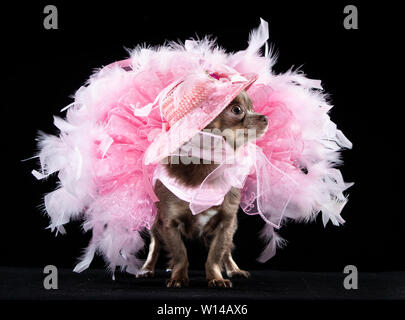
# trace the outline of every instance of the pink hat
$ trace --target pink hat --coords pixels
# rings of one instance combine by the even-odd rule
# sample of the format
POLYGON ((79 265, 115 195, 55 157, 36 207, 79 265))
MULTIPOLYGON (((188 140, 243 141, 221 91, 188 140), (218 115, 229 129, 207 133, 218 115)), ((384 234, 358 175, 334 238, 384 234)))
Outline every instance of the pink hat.
POLYGON ((161 133, 155 137, 153 141, 146 151, 145 156, 145 165, 157 163, 174 152, 183 144, 188 141, 217 117, 232 101, 240 92, 247 89, 257 78, 257 74, 241 74, 227 66, 221 72, 208 70, 202 70, 190 74, 165 88, 158 96, 154 104, 160 107, 162 117, 165 122, 161 133), (168 125, 169 129, 164 126, 168 125))

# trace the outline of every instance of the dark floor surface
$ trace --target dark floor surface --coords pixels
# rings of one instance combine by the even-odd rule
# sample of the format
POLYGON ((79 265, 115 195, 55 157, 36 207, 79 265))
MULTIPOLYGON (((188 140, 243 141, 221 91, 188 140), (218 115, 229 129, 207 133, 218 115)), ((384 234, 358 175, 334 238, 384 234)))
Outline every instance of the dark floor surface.
POLYGON ((358 290, 346 290, 343 285, 345 274, 341 273, 321 272, 301 272, 265 270, 251 271, 252 277, 248 279, 233 279, 233 289, 222 289, 208 288, 202 271, 190 271, 190 286, 185 288, 165 288, 165 282, 168 275, 165 271, 158 271, 154 279, 135 279, 132 275, 121 273, 116 273, 116 281, 112 280, 110 275, 103 270, 87 270, 80 275, 64 268, 58 271, 58 290, 48 290, 44 289, 43 281, 45 276, 42 269, 33 269, 0 267, 0 300, 158 300, 162 301, 167 299, 180 301, 211 300, 217 299, 226 300, 376 300, 405 299, 405 272, 385 272, 373 273, 359 272, 358 290))

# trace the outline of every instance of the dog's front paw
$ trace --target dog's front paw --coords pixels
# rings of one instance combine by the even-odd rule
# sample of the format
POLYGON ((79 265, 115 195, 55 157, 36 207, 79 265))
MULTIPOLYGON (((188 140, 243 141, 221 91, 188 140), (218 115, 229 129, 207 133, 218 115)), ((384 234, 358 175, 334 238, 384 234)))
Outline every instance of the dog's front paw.
POLYGON ((211 287, 229 288, 233 287, 232 286, 232 282, 230 280, 226 279, 213 279, 208 281, 208 286, 211 287))
POLYGON ((231 278, 233 277, 236 278, 250 278, 250 273, 248 271, 242 270, 238 269, 240 270, 236 270, 227 272, 227 276, 231 278))
POLYGON ((154 271, 146 269, 142 269, 136 274, 136 278, 150 278, 154 277, 154 271))
POLYGON ((179 288, 181 287, 188 286, 189 281, 188 280, 187 278, 174 279, 172 278, 166 281, 166 286, 169 287, 179 288))

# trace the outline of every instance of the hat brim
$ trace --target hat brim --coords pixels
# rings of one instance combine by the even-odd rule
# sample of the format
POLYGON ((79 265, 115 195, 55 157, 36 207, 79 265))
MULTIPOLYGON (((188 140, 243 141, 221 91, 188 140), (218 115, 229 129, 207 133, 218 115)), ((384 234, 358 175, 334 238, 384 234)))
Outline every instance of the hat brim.
POLYGON ((191 111, 186 115, 175 123, 168 131, 160 133, 151 144, 146 151, 144 160, 146 165, 159 163, 163 159, 174 153, 178 148, 191 139, 200 131, 206 127, 210 123, 228 106, 239 93, 249 88, 259 77, 255 74, 241 74, 247 80, 229 84, 225 90, 215 91, 202 103, 191 111))

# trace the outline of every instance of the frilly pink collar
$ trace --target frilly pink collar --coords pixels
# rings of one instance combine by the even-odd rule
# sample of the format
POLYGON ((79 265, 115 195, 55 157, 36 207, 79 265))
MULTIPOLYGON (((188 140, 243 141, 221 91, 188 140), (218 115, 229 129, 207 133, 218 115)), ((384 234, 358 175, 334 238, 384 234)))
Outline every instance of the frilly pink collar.
POLYGON ((203 212, 213 206, 220 205, 224 200, 225 196, 233 186, 234 187, 242 190, 241 207, 245 213, 250 215, 259 214, 265 222, 279 229, 283 215, 292 195, 295 190, 296 182, 272 164, 270 162, 259 147, 253 143, 248 143, 236 154, 233 162, 224 161, 213 171, 206 177, 199 187, 187 187, 177 181, 177 179, 168 175, 167 171, 163 165, 158 165, 155 170, 153 177, 153 185, 159 180, 174 194, 179 198, 189 203, 189 207, 193 215, 203 212), (279 187, 286 191, 283 196, 274 194, 274 181, 278 181, 279 187))
POLYGON ((251 172, 254 164, 252 158, 246 152, 245 156, 238 157, 239 161, 229 164, 223 162, 206 177, 199 187, 188 187, 178 182, 178 180, 168 175, 167 171, 164 166, 160 165, 156 167, 153 179, 153 184, 155 184, 156 180, 160 180, 170 191, 183 201, 189 202, 190 209, 193 215, 203 212, 213 206, 221 205, 225 196, 229 191, 233 187, 240 189, 243 188, 247 177, 251 172))

